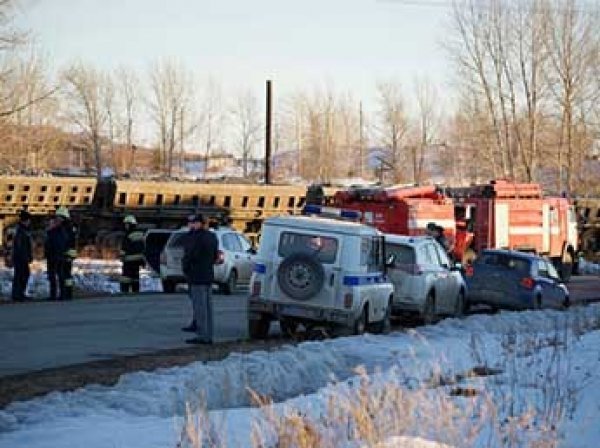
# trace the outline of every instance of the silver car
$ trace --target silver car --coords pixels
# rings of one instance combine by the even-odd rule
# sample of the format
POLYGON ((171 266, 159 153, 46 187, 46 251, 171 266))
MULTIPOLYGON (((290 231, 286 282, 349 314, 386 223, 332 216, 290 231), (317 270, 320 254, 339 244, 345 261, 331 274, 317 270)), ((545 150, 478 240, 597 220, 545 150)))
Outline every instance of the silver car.
POLYGON ((406 314, 415 313, 422 316, 426 323, 431 323, 435 321, 438 315, 462 315, 465 308, 466 286, 459 268, 452 265, 444 250, 433 238, 424 236, 420 237, 402 236, 386 234, 386 255, 394 254, 395 261, 388 269, 388 275, 394 286, 394 294, 392 310, 393 314, 406 314))
MULTIPOLYGON (((219 227, 211 230, 216 234, 218 241, 220 262, 214 266, 215 283, 218 284, 223 293, 230 294, 234 292, 238 284, 248 284, 253 268, 255 250, 247 238, 242 234, 228 227, 219 227)), ((177 284, 186 282, 182 270, 183 246, 185 238, 189 231, 185 228, 171 234, 160 256, 160 273, 164 292, 171 293, 175 291, 177 284)))

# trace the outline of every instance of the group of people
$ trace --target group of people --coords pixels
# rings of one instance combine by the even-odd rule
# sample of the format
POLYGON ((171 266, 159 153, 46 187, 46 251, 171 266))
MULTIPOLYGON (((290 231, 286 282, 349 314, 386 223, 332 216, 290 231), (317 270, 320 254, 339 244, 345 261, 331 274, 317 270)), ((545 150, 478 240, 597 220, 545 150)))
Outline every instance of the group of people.
MULTIPOLYGON (((50 289, 50 299, 70 300, 73 296, 73 288, 72 269, 73 261, 77 254, 75 247, 75 232, 68 209, 61 206, 49 219, 44 246, 44 255, 47 261, 47 272, 50 289)), ((30 264, 33 260, 33 246, 31 232, 31 216, 28 211, 22 210, 19 215, 19 219, 13 241, 11 261, 14 268, 12 291, 12 300, 17 301, 23 301, 29 298, 26 294, 27 286, 30 275, 30 264)))
MULTIPOLYGON (((77 257, 76 242, 76 232, 74 224, 71 219, 69 211, 66 207, 60 207, 49 217, 44 240, 44 256, 47 261, 47 275, 49 283, 49 300, 69 300, 73 298, 73 280, 72 273, 73 261, 77 257)), ((31 231, 31 215, 27 210, 22 210, 19 215, 19 219, 13 241, 11 259, 14 272, 12 290, 12 300, 17 301, 24 301, 29 298, 26 294, 27 286, 30 275, 30 264, 33 260, 33 245, 31 231)), ((137 293, 140 289, 140 269, 145 262, 144 251, 144 233, 138 230, 135 216, 129 215, 124 218, 125 235, 122 241, 120 256, 122 263, 122 274, 120 278, 120 288, 123 293, 137 293)))

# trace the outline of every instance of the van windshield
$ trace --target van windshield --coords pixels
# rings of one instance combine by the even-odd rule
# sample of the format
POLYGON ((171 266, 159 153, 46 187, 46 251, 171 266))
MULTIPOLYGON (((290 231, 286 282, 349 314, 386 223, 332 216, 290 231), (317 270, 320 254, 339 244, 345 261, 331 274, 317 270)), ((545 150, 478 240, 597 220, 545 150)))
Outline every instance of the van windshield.
POLYGON ((314 254, 321 263, 333 263, 336 258, 338 243, 335 238, 315 235, 304 234, 289 232, 283 232, 280 237, 278 253, 283 258, 295 253, 303 253, 314 254))
POLYGON ((416 263, 415 252, 413 247, 407 245, 401 244, 386 244, 386 255, 394 254, 395 258, 394 265, 413 265, 416 263))

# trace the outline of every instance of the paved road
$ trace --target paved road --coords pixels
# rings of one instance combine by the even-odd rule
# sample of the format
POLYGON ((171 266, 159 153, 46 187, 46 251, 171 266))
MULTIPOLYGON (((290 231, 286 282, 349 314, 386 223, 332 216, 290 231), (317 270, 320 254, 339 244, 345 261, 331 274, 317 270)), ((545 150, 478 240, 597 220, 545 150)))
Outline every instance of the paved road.
MULTIPOLYGON (((47 302, 0 305, 0 377, 9 375, 109 358, 119 355, 132 355, 186 346, 184 341, 193 335, 181 332, 180 328, 189 323, 191 310, 188 297, 184 294, 158 295, 80 300, 69 302, 47 302)), ((239 293, 231 296, 215 295, 215 333, 217 341, 238 340, 247 338, 246 293, 239 293)))
MULTIPOLYGON (((185 294, 165 295, 160 294, 132 297, 119 297, 79 300, 71 302, 44 302, 0 305, 0 377, 9 375, 109 358, 120 355, 132 355, 185 346, 184 340, 191 334, 181 332, 179 328, 188 323, 190 316, 190 302, 185 294)), ((238 340, 247 338, 246 292, 230 296, 215 295, 216 328, 215 333, 217 341, 238 340)), ((600 277, 583 276, 574 278, 569 285, 573 302, 578 303, 600 299, 600 277)), ((277 334, 279 328, 274 324, 272 331, 277 334)))

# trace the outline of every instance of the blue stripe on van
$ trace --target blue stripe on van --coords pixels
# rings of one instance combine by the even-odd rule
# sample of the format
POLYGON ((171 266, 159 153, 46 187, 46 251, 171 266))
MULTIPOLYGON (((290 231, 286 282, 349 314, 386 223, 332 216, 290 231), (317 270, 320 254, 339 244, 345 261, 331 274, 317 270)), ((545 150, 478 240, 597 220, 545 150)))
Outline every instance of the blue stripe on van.
POLYGON ((261 263, 255 263, 254 266, 254 272, 262 274, 266 273, 266 265, 261 263))
POLYGON ((343 281, 343 286, 354 286, 374 284, 381 283, 385 281, 384 275, 379 274, 364 275, 344 276, 343 281))

